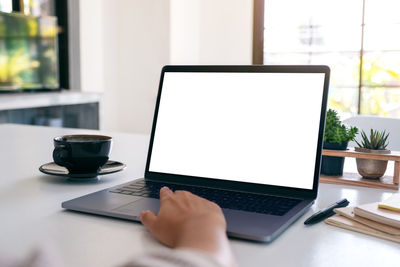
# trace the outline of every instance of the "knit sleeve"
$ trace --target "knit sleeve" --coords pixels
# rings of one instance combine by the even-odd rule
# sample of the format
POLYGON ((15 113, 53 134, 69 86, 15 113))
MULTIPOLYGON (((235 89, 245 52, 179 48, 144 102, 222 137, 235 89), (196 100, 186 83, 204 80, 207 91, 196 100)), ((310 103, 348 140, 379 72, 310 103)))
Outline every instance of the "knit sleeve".
POLYGON ((122 267, 201 267, 205 266, 210 267, 224 267, 221 265, 208 254, 197 251, 186 249, 173 249, 171 250, 163 250, 148 252, 131 261, 127 263, 122 267))

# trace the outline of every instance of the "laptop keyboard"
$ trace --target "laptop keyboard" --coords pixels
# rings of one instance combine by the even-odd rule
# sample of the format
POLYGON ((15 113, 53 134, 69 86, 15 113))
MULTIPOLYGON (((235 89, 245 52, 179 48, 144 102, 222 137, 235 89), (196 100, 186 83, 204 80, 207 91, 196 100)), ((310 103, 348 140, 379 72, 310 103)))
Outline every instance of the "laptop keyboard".
POLYGON ((298 204, 301 200, 297 199, 280 197, 232 191, 200 187, 170 184, 140 180, 140 181, 125 185, 121 187, 110 190, 110 192, 115 193, 154 198, 159 198, 159 191, 163 186, 167 186, 172 190, 185 190, 214 202, 222 208, 239 210, 281 216, 285 215, 289 210, 298 204))

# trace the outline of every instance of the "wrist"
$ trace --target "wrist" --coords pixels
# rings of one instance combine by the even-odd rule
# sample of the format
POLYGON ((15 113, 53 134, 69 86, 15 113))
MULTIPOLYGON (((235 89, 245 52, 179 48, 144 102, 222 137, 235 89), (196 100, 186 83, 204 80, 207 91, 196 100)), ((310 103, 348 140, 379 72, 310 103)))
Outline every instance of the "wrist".
POLYGON ((183 226, 176 241, 175 247, 196 248, 213 251, 213 247, 219 243, 220 239, 226 239, 226 230, 224 226, 218 225, 214 225, 210 226, 195 222, 196 223, 188 223, 183 226))
POLYGON ((175 248, 196 250, 200 252, 206 253, 212 257, 217 261, 223 266, 236 266, 235 262, 226 233, 226 228, 225 223, 220 223, 216 222, 213 224, 205 224, 201 221, 186 223, 181 232, 181 233, 176 241, 175 248))

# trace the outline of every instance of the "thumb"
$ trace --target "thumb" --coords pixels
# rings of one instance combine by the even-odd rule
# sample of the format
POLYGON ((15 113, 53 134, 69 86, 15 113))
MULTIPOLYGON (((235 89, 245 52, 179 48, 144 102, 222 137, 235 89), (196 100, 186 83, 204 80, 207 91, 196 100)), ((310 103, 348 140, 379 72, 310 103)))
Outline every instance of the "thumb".
POLYGON ((157 218, 156 214, 152 211, 148 210, 144 211, 143 210, 140 214, 140 219, 142 223, 145 227, 151 231, 152 231, 153 225, 157 218))

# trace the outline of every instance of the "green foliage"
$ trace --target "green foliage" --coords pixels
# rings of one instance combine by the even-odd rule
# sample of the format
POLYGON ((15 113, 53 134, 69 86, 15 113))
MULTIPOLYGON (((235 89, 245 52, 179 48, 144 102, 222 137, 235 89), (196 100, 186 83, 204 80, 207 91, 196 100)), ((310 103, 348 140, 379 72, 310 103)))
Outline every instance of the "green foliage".
POLYGON ((341 144, 349 141, 354 140, 355 136, 358 132, 358 128, 356 127, 351 127, 349 128, 342 124, 338 115, 336 111, 331 109, 330 108, 327 112, 326 121, 325 127, 324 142, 335 143, 341 144))
POLYGON ((381 132, 380 131, 371 129, 370 135, 369 139, 363 130, 361 133, 361 138, 362 136, 361 145, 356 139, 355 141, 360 148, 363 148, 377 150, 385 150, 388 144, 387 139, 389 135, 385 130, 381 132))

